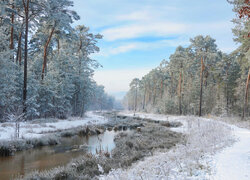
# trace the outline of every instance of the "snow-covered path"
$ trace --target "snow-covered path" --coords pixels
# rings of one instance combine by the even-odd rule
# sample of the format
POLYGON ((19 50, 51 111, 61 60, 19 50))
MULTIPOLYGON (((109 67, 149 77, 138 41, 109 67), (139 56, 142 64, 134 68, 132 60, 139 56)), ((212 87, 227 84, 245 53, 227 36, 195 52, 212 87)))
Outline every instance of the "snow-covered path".
POLYGON ((249 180, 250 178, 250 132, 249 130, 232 126, 235 135, 238 139, 238 141, 231 146, 226 148, 216 155, 215 155, 214 159, 216 168, 216 173, 212 178, 212 179, 219 180, 249 180))

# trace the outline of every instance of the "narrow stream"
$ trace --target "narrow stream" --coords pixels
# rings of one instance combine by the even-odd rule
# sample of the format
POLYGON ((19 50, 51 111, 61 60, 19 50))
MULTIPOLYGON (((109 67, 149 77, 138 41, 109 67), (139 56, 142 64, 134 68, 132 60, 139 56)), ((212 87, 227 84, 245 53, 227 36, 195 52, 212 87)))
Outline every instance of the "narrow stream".
POLYGON ((118 132, 112 131, 105 131, 104 134, 85 137, 75 136, 71 138, 63 138, 61 144, 55 146, 45 147, 18 152, 14 156, 6 157, 0 157, 0 180, 6 180, 11 179, 15 177, 19 174, 24 175, 35 170, 41 171, 42 170, 48 170, 58 166, 62 166, 67 164, 74 158, 78 157, 90 151, 92 154, 96 154, 96 150, 101 148, 106 151, 110 152, 115 147, 114 138, 118 132))

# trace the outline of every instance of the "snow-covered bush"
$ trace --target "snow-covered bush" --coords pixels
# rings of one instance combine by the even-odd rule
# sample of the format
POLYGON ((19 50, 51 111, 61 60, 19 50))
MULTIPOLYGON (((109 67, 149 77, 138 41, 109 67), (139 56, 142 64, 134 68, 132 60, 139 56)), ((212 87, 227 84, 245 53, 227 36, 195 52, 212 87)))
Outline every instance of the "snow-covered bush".
POLYGON ((21 151, 29 149, 38 147, 51 145, 55 145, 59 143, 59 141, 58 137, 54 136, 45 136, 42 138, 25 139, 20 139, 12 141, 0 141, 0 156, 9 156, 13 155, 16 151, 21 151))
POLYGON ((84 179, 89 180, 98 175, 109 172, 111 168, 110 161, 110 159, 105 157, 106 156, 95 156, 90 154, 86 154, 81 158, 74 160, 66 166, 64 167, 58 167, 51 170, 41 172, 35 171, 20 179, 28 180, 33 179, 84 179))
POLYGON ((7 117, 8 121, 11 122, 15 122, 15 132, 14 136, 15 138, 19 138, 20 132, 20 121, 21 123, 24 119, 24 114, 17 115, 15 114, 9 114, 7 117))
POLYGON ((32 145, 34 147, 38 147, 51 145, 55 145, 59 143, 59 141, 57 137, 55 136, 46 136, 42 138, 35 138, 26 140, 26 143, 32 145))
POLYGON ((1 142, 0 143, 0 156, 8 156, 12 155, 15 150, 13 146, 7 142, 5 141, 1 142))

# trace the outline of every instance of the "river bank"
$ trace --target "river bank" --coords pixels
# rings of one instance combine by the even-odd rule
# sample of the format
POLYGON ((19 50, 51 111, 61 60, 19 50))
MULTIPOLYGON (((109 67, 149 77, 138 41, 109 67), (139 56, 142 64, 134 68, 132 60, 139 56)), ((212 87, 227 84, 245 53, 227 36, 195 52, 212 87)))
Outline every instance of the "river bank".
MULTIPOLYGON (((91 151, 81 151, 81 147, 85 144, 78 144, 77 148, 73 143, 74 148, 70 148, 69 152, 60 152, 59 155, 62 156, 72 151, 79 152, 80 150, 79 156, 72 155, 71 159, 76 158, 70 163, 70 158, 65 162, 61 164, 55 164, 53 169, 53 162, 50 169, 46 168, 38 168, 40 172, 34 172, 30 174, 30 171, 22 171, 19 175, 20 178, 28 179, 44 177, 42 178, 49 179, 58 177, 67 179, 83 177, 86 178, 93 178, 99 175, 107 173, 112 169, 128 167, 133 163, 144 158, 144 157, 152 155, 157 150, 167 150, 179 143, 183 142, 184 136, 179 133, 174 132, 169 129, 171 127, 177 127, 182 125, 179 123, 160 123, 157 121, 146 120, 138 118, 113 116, 115 114, 102 114, 108 122, 106 123, 69 129, 54 133, 52 134, 57 137, 59 142, 59 145, 52 146, 52 148, 60 146, 62 138, 66 138, 73 139, 79 136, 90 137, 96 136, 99 140, 107 132, 114 132, 111 140, 115 145, 111 151, 107 151, 104 147, 96 148, 91 151), (99 171, 102 166, 103 172, 99 171), (57 165, 61 165, 58 170, 57 165)), ((42 159, 41 161, 36 161, 45 164, 47 163, 42 159)), ((53 152, 53 156, 57 156, 57 153, 53 152)), ((96 145, 102 141, 96 141, 96 145)), ((51 156, 46 151, 47 155, 51 156)), ((32 160, 29 161, 32 165, 32 160)), ((44 139, 44 135, 41 139, 44 139)))

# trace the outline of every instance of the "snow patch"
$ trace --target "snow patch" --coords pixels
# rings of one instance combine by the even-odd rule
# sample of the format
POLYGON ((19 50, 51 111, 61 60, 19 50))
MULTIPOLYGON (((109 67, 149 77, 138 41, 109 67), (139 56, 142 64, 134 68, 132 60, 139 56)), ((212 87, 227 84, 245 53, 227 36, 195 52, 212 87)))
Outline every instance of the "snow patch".
MULTIPOLYGON (((86 117, 82 118, 77 117, 73 117, 66 120, 59 120, 55 122, 47 123, 35 123, 31 121, 32 122, 20 122, 20 137, 24 139, 33 138, 39 138, 44 135, 49 133, 67 129, 74 128, 81 126, 97 124, 102 124, 107 122, 108 120, 106 119, 102 116, 97 115, 92 112, 86 112, 86 117)), ((12 140, 14 139, 15 129, 15 123, 13 122, 9 122, 5 123, 0 123, 0 140, 12 140)))

